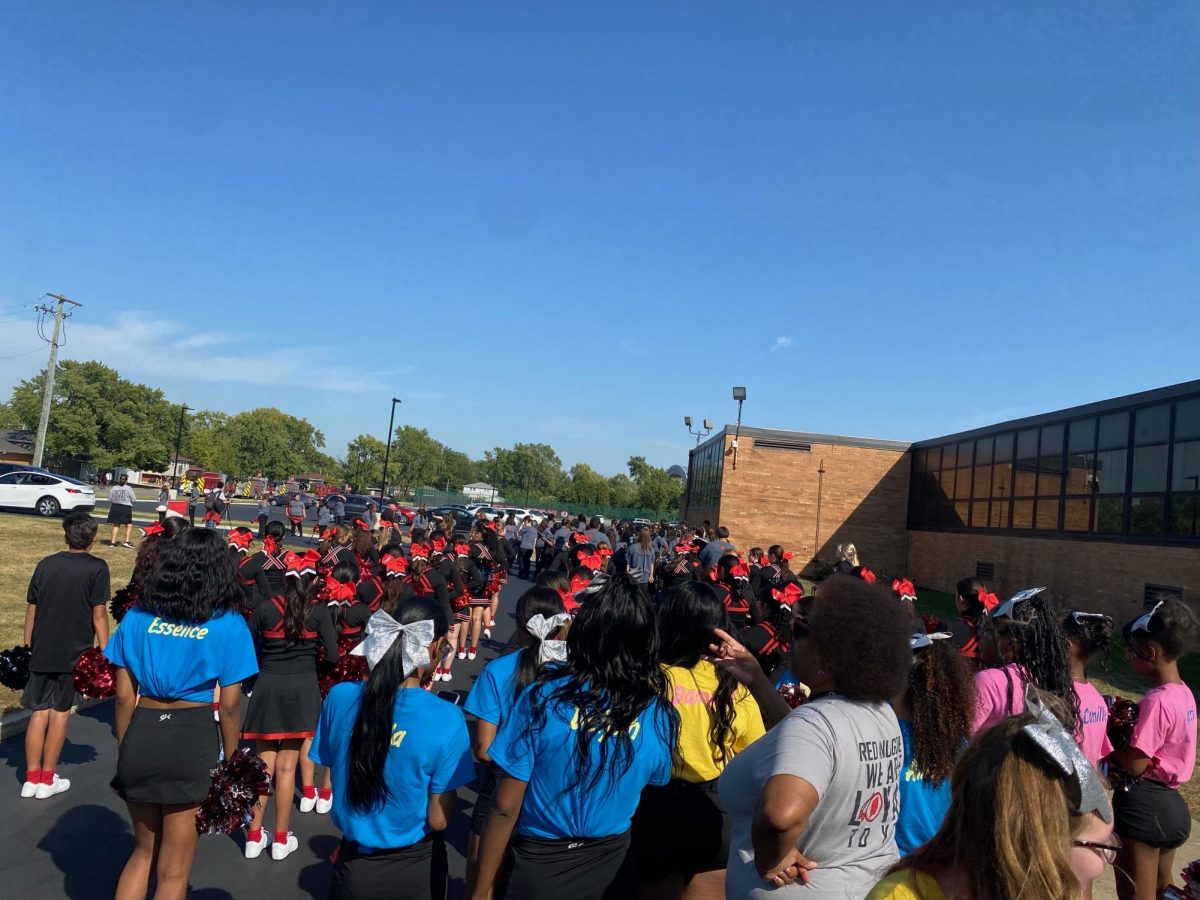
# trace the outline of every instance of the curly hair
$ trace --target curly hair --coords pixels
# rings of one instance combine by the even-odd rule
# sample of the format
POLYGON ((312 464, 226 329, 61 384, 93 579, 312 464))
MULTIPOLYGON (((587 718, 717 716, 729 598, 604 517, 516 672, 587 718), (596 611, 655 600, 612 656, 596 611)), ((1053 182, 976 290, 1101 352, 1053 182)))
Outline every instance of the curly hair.
MULTIPOLYGON (((1079 698, 1074 689, 1064 637, 1053 609, 1044 595, 1039 594, 1014 606, 1009 616, 993 620, 997 637, 1010 637, 1013 648, 1012 661, 1019 665, 1029 679, 1041 690, 1054 695, 1063 703, 1064 727, 1074 732, 1080 719, 1079 698)), ((1006 710, 1014 709, 1015 683, 1009 680, 1006 710)))
POLYGON ((808 618, 811 636, 819 654, 823 670, 831 676, 837 691, 848 699, 863 702, 888 702, 904 693, 912 660, 909 643, 912 631, 911 619, 889 588, 854 578, 842 577, 830 579, 822 585, 808 618))
POLYGON ((136 593, 144 586, 161 553, 161 548, 182 531, 190 527, 188 521, 181 517, 172 516, 162 522, 164 531, 145 536, 139 544, 133 570, 129 583, 129 588, 136 593))
POLYGON ((1085 669, 1090 662, 1097 657, 1107 661, 1114 625, 1111 617, 1095 614, 1086 614, 1081 618, 1077 618, 1074 611, 1068 611, 1061 619, 1060 626, 1064 635, 1076 648, 1085 669))
POLYGON ((1174 661, 1186 653, 1195 645, 1197 633, 1197 620, 1190 608, 1179 600, 1166 600, 1161 603, 1153 613, 1147 625, 1148 630, 1133 632, 1132 627, 1137 620, 1133 620, 1124 626, 1123 635, 1125 642, 1136 651, 1142 650, 1149 641, 1158 644, 1168 661, 1174 661))
POLYGON ((234 563, 226 549, 225 539, 213 529, 186 528, 161 548, 158 564, 151 570, 138 602, 141 607, 152 614, 180 623, 199 624, 236 608, 244 595, 237 581, 234 563))
POLYGON ((950 641, 938 640, 927 647, 916 651, 909 674, 909 696, 913 734, 913 766, 932 786, 938 786, 950 777, 960 754, 970 737, 971 715, 974 708, 974 688, 972 672, 956 647, 950 641))

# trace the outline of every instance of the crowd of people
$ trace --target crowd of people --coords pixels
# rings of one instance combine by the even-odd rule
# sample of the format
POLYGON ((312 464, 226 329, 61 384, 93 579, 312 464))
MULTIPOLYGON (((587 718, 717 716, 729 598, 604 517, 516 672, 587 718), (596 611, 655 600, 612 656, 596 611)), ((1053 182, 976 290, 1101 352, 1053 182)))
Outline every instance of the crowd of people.
POLYGON ((117 790, 128 806, 136 844, 115 891, 118 898, 185 897, 197 836, 193 821, 215 760, 249 741, 272 775, 273 795, 259 797, 245 835, 244 856, 283 860, 299 849, 289 824, 294 810, 329 814, 342 835, 330 882, 332 898, 443 897, 448 879, 444 831, 459 812, 457 789, 475 786, 466 861, 469 898, 869 898, 873 900, 1072 900, 1088 896, 1105 863, 1114 863, 1121 900, 1163 896, 1192 821, 1178 788, 1192 778, 1196 747, 1195 702, 1177 667, 1196 639, 1196 619, 1181 600, 1161 601, 1121 629, 1131 668, 1151 685, 1134 718, 1110 723, 1109 706, 1088 679, 1089 665, 1108 658, 1115 622, 1094 610, 1061 608, 1045 588, 1029 588, 1002 601, 977 577, 957 583, 955 617, 919 616, 912 582, 877 577, 845 543, 830 577, 806 588, 781 544, 738 552, 725 528, 607 525, 598 520, 499 521, 480 514, 468 525, 421 512, 409 534, 383 520, 326 525, 316 547, 288 551, 284 523, 266 522, 258 549, 252 528, 194 528, 176 517, 146 529, 130 584, 111 603, 119 627, 108 636, 108 568, 89 553, 98 526, 86 515, 66 517, 66 551, 43 560, 30 583, 26 635, 35 656, 24 704, 32 710, 23 796, 45 800, 70 788, 54 771, 66 732, 74 659, 95 641, 117 668, 117 790), (517 597, 511 650, 486 664, 460 708, 435 692, 496 628, 500 591, 514 570, 532 580, 517 597))

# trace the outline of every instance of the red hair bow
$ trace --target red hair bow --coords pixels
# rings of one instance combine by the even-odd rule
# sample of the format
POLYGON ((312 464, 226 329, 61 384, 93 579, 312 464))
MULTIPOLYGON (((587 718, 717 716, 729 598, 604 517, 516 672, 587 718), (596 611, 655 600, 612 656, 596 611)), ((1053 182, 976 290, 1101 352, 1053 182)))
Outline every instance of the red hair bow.
POLYGON ((771 590, 772 597, 779 602, 790 606, 804 597, 804 592, 802 587, 796 582, 788 582, 782 590, 776 589, 771 590))
POLYGON ((782 560, 789 561, 793 559, 793 554, 789 551, 784 551, 782 554, 782 560))
POLYGON ((227 539, 228 545, 242 551, 246 551, 252 541, 253 535, 249 530, 242 530, 232 529, 228 532, 227 539))
POLYGON ((434 537, 431 542, 433 551, 440 553, 444 551, 448 541, 443 537, 434 537))
POLYGON ((900 596, 902 600, 916 599, 916 590, 911 580, 904 578, 892 579, 891 585, 891 589, 900 596))
POLYGON ((353 601, 356 595, 356 587, 354 584, 341 582, 331 578, 326 584, 326 587, 324 592, 327 600, 337 602, 345 602, 348 604, 353 601))
POLYGON ((164 525, 160 522, 155 522, 148 526, 141 529, 143 536, 149 536, 163 533, 165 529, 164 525))
POLYGON ((277 539, 269 535, 263 539, 263 549, 265 553, 271 556, 277 555, 279 548, 279 543, 277 539))
POLYGON ((496 525, 495 521, 483 520, 482 522, 482 526, 494 532, 496 531, 496 525))
POLYGON ((986 611, 991 612, 994 608, 998 606, 1000 602, 998 597, 993 593, 988 593, 985 588, 980 588, 977 594, 978 600, 984 607, 986 611))
POLYGON ((860 567, 859 576, 862 580, 872 584, 876 583, 877 577, 873 572, 864 566, 865 567, 860 567))
POLYGON ((430 550, 426 545, 420 544, 413 544, 410 548, 410 555, 413 560, 419 559, 423 559, 427 560, 430 554, 430 550))
POLYGON ((353 524, 356 529, 368 532, 371 530, 370 525, 366 522, 360 518, 356 518, 353 524))
POLYGON ((456 555, 460 557, 469 557, 471 548, 469 543, 456 543, 454 547, 456 555))
POLYGON ((335 539, 337 535, 337 531, 335 527, 331 526, 322 530, 320 537, 321 541, 329 541, 335 539))
POLYGON ((750 575, 749 567, 743 562, 739 562, 730 568, 730 575, 736 578, 748 579, 750 575))
POLYGON ((591 579, 590 579, 578 574, 571 577, 570 582, 570 592, 572 595, 582 590, 587 587, 591 579))
POLYGON ((397 577, 407 574, 408 568, 408 561, 405 557, 396 555, 386 556, 383 562, 385 573, 385 577, 397 577))
POLYGON ((286 570, 285 574, 297 577, 308 574, 316 574, 318 565, 320 561, 320 556, 315 549, 309 549, 302 555, 290 552, 285 556, 286 570))
POLYGON ((676 555, 681 555, 695 552, 695 547, 693 543, 689 542, 681 542, 675 546, 674 551, 676 555))
POLYGON ((587 554, 579 551, 577 558, 580 565, 594 571, 599 570, 603 565, 603 557, 598 553, 587 554))
POLYGON ((599 556, 606 558, 613 556, 613 550, 609 547, 602 547, 598 549, 599 556))
POLYGON ((574 532, 571 537, 574 542, 578 544, 586 544, 591 542, 585 532, 574 532))
POLYGON ((764 567, 769 565, 769 557, 766 555, 761 555, 759 558, 758 563, 760 567, 764 567))

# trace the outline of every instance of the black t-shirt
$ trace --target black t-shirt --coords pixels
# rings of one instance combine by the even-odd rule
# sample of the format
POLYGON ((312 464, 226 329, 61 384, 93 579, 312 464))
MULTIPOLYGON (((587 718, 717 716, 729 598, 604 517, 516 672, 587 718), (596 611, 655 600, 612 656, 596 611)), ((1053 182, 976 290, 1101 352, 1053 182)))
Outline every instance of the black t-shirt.
POLYGON ((37 607, 32 636, 31 672, 62 673, 72 672, 81 654, 94 644, 92 613, 93 607, 106 605, 110 598, 110 575, 106 561, 87 553, 76 553, 63 551, 45 558, 37 566, 28 588, 27 601, 37 607))

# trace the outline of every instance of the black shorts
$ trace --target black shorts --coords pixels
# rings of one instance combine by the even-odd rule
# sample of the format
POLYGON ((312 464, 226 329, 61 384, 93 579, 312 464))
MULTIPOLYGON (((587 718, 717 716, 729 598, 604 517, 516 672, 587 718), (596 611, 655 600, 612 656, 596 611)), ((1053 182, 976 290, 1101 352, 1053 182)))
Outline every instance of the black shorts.
POLYGON ((38 711, 47 709, 62 712, 70 710, 74 703, 75 698, 74 673, 47 673, 31 672, 22 696, 22 708, 29 710, 38 711))
POLYGON ((136 708, 118 752, 117 773, 110 784, 124 800, 134 803, 185 805, 199 805, 207 796, 211 783, 210 770, 218 764, 220 749, 218 731, 211 706, 170 709, 136 708))
POLYGON ((330 900, 437 900, 444 899, 449 865, 442 835, 432 835, 409 847, 365 852, 354 842, 343 839, 337 852, 329 895, 330 900))
POLYGON ((628 900, 637 895, 636 872, 630 850, 630 835, 628 831, 618 835, 596 838, 549 840, 514 835, 496 895, 511 900, 628 900))
POLYGON ((1137 841, 1159 849, 1170 850, 1180 847, 1190 835, 1191 819, 1189 808, 1178 792, 1155 780, 1142 778, 1126 791, 1116 791, 1113 796, 1114 828, 1117 835, 1124 839, 1137 841))
POLYGON ((495 792, 504 773, 502 769, 494 763, 489 763, 480 779, 476 802, 473 811, 470 823, 470 832, 475 835, 482 835, 495 792))
POLYGON ((686 881, 700 872, 724 870, 727 865, 730 837, 730 821, 719 800, 716 781, 693 783, 675 779, 662 787, 648 786, 643 790, 638 808, 633 818, 631 831, 639 881, 643 883, 655 882, 673 875, 682 875, 686 881))
POLYGON ((133 523, 133 507, 128 505, 114 503, 110 505, 107 517, 107 523, 111 525, 128 525, 133 523))

